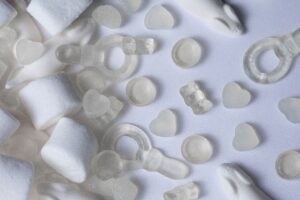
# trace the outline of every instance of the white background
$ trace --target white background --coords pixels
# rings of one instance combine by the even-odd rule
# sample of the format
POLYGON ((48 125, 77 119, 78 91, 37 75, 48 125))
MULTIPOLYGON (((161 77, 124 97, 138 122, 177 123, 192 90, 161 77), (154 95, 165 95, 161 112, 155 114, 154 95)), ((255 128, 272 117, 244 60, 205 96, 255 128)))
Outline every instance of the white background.
MULTIPOLYGON (((228 37, 213 31, 201 21, 181 8, 176 1, 166 0, 146 0, 145 5, 141 11, 128 17, 126 22, 122 28, 115 31, 110 31, 104 28, 100 31, 103 36, 109 33, 120 33, 132 35, 145 35, 158 37, 161 43, 161 49, 153 55, 143 56, 139 68, 133 77, 147 76, 153 79, 159 88, 159 95, 154 103, 146 107, 139 107, 129 106, 119 121, 133 123, 143 128, 150 134, 154 146, 163 150, 167 155, 181 159, 181 143, 187 137, 194 134, 203 134, 212 140, 215 147, 215 154, 212 160, 206 164, 200 165, 190 165, 192 170, 191 175, 184 180, 174 181, 155 173, 140 171, 133 173, 132 178, 140 187, 139 199, 146 200, 152 200, 161 199, 164 192, 176 186, 192 181, 199 183, 203 194, 201 200, 216 200, 225 199, 221 189, 218 184, 216 169, 223 162, 235 162, 241 164, 255 179, 260 186, 276 200, 298 200, 300 196, 300 181, 285 181, 276 174, 275 167, 276 158, 281 152, 294 149, 300 151, 300 125, 293 124, 286 120, 277 107, 279 100, 285 97, 300 97, 300 64, 297 60, 288 76, 278 83, 269 85, 261 85, 253 82, 244 74, 242 61, 244 53, 251 44, 264 37, 279 35, 294 31, 300 24, 300 0, 232 0, 228 1, 238 12, 246 28, 246 34, 239 37, 228 37), (193 37, 202 43, 205 54, 201 63, 193 69, 184 70, 176 66, 171 60, 171 50, 174 43, 184 37, 193 37), (214 108, 208 113, 202 116, 195 116, 185 104, 179 93, 180 87, 192 80, 197 80, 202 84, 215 104, 214 108), (160 138, 150 133, 148 126, 152 119, 162 110, 168 108, 174 109, 179 115, 180 129, 178 135, 172 138, 160 138), (248 107, 242 109, 232 110, 225 109, 222 104, 221 97, 222 90, 225 84, 232 81, 238 81, 246 88, 252 91, 254 99, 248 107), (143 22, 146 12, 154 5, 160 3, 164 4, 175 13, 178 23, 173 30, 151 31, 146 29, 143 22), (242 153, 235 151, 232 146, 232 142, 235 127, 241 122, 249 122, 255 125, 262 137, 262 143, 257 149, 242 153)), ((119 97, 126 101, 125 88, 127 81, 123 81, 119 88, 119 97)))

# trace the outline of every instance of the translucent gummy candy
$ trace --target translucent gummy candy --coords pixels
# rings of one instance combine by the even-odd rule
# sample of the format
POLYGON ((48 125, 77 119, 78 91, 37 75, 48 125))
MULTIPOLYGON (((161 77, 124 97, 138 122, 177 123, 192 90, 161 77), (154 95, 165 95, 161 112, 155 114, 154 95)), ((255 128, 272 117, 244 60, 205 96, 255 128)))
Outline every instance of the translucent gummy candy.
POLYGON ((183 162, 173 158, 170 158, 164 155, 160 150, 153 148, 146 154, 146 159, 145 159, 143 164, 143 168, 149 171, 156 172, 157 172, 169 178, 174 179, 182 179, 186 178, 190 171, 189 167, 184 163, 183 162))
POLYGON ((150 129, 155 135, 163 137, 168 137, 175 136, 175 135, 177 131, 177 118, 175 113, 171 110, 167 109, 160 112, 156 119, 155 119, 151 122, 149 127, 150 129))
POLYGON ((186 160, 190 162, 195 164, 199 164, 204 163, 211 159, 211 158, 213 154, 213 147, 210 141, 206 138, 202 136, 198 135, 194 135, 185 139, 183 143, 181 148, 183 156, 186 160))
POLYGON ((226 108, 241 108, 247 106, 250 102, 252 97, 250 92, 247 90, 242 88, 238 83, 234 82, 230 82, 224 87, 222 95, 223 103, 226 108))
POLYGON ((259 135, 253 126, 247 123, 242 123, 236 127, 234 140, 233 141, 233 146, 236 150, 241 151, 246 151, 251 150, 255 148, 259 145, 260 141, 259 135))
POLYGON ((213 107, 213 103, 208 99, 203 91, 195 81, 193 81, 184 86, 180 89, 180 93, 184 100, 186 105, 187 105, 193 109, 194 114, 199 115, 203 114, 207 112, 213 107))
POLYGON ((300 177, 300 153, 296 151, 286 151, 278 156, 276 163, 276 169, 279 176, 285 179, 299 179, 300 177))
POLYGON ((192 38, 185 38, 180 40, 175 44, 175 45, 172 50, 172 58, 175 64, 183 68, 190 68, 196 65, 200 60, 202 56, 202 48, 200 44, 195 40, 192 38))
POLYGON ((8 67, 5 63, 0 60, 0 81, 2 79, 6 72, 8 68, 8 67))
POLYGON ((101 94, 96 90, 92 90, 94 89, 87 91, 84 96, 82 101, 84 111, 88 118, 95 118, 103 116, 104 114, 108 112, 111 107, 111 103, 109 98, 101 94))
POLYGON ((131 181, 127 178, 125 177, 121 177, 123 178, 116 179, 115 184, 114 182, 113 196, 115 200, 135 200, 137 197, 138 193, 138 189, 136 185, 131 181))
POLYGON ((125 55, 124 62, 119 68, 115 69, 109 65, 108 60, 108 56, 110 56, 110 50, 117 47, 123 49, 123 44, 124 36, 118 35, 109 35, 111 36, 104 37, 100 40, 94 45, 79 46, 73 45, 63 45, 58 48, 56 52, 56 56, 62 63, 69 64, 80 64, 84 66, 94 67, 98 67, 98 68, 103 74, 106 77, 113 80, 123 80, 127 78, 133 74, 138 65, 138 59, 137 55, 125 55))
POLYGON ((148 105, 154 101, 156 97, 157 93, 157 91, 156 87, 152 81, 149 78, 145 77, 138 77, 140 78, 136 78, 129 81, 126 88, 126 94, 129 99, 131 103, 137 106, 144 106, 148 105))
POLYGON ((109 28, 114 29, 121 27, 123 19, 121 14, 114 6, 108 5, 103 5, 98 7, 93 11, 92 16, 95 21, 101 25, 109 28))
POLYGON ((269 196, 264 193, 254 182, 251 178, 242 168, 235 164, 231 163, 225 163, 227 164, 222 164, 218 169, 218 174, 220 179, 221 186, 223 186, 223 190, 228 200, 273 200, 269 196))
POLYGON ((31 63, 41 57, 44 52, 44 44, 39 42, 35 42, 27 39, 22 39, 17 42, 15 52, 16 50, 16 56, 18 61, 20 65, 26 65, 31 63))
POLYGON ((100 92, 104 91, 104 90, 106 87, 106 80, 98 69, 90 67, 78 73, 76 79, 77 86, 82 93, 84 93, 91 89, 94 89, 99 91, 100 92))
POLYGON ((153 38, 131 37, 128 36, 123 39, 123 49, 124 53, 130 55, 135 54, 140 55, 149 54, 153 54, 157 48, 158 44, 157 45, 157 40, 153 38))
POLYGON ((164 200, 198 200, 200 195, 200 190, 198 186, 195 183, 191 182, 192 183, 185 184, 177 187, 169 191, 164 193, 164 200))
POLYGON ((128 13, 132 13, 138 11, 142 5, 142 2, 143 4, 144 0, 119 0, 122 4, 125 9, 128 13))
POLYGON ((300 99, 298 98, 285 98, 280 101, 278 106, 280 111, 281 111, 290 122, 295 123, 300 123, 300 99))
POLYGON ((244 69, 249 78, 256 82, 265 84, 272 83, 278 81, 287 75, 292 65, 294 58, 299 55, 300 51, 300 29, 293 32, 280 37, 270 37, 259 41, 251 46, 246 53, 244 57, 244 69), (273 50, 278 58, 279 62, 277 66, 270 72, 265 72, 259 68, 257 60, 261 54, 268 50, 273 50))
POLYGON ((110 179, 119 177, 121 174, 123 170, 123 161, 117 153, 113 151, 107 150, 99 153, 94 159, 92 163, 92 167, 94 172, 100 179, 105 181, 110 179))
POLYGON ((175 20, 173 15, 165 6, 161 5, 156 5, 150 9, 146 15, 145 20, 144 22, 146 27, 149 29, 170 29, 174 27, 175 25, 175 20))
POLYGON ((0 41, 2 45, 2 42, 6 42, 6 44, 10 47, 12 46, 17 39, 18 35, 16 31, 13 29, 9 27, 4 27, 0 29, 0 41))

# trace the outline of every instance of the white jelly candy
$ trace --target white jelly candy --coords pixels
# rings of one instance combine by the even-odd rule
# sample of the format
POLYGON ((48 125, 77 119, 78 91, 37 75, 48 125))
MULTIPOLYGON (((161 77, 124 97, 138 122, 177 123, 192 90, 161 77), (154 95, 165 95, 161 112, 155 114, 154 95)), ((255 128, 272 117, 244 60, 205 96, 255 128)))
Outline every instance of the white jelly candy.
POLYGON ((9 157, 0 155, 0 199, 7 200, 25 200, 29 199, 29 194, 31 187, 33 176, 33 166, 28 162, 19 160, 9 157))
POLYGON ((137 106, 144 106, 148 105, 154 101, 156 97, 157 93, 157 90, 155 85, 152 81, 152 80, 146 77, 138 77, 140 78, 136 78, 129 81, 126 88, 126 94, 131 103, 137 106))
POLYGON ((59 173, 70 180, 77 183, 81 183, 85 181, 91 161, 93 157, 97 153, 98 149, 98 144, 97 139, 93 133, 89 131, 87 127, 71 119, 67 118, 62 118, 55 127, 49 140, 43 147, 41 151, 41 155, 43 159, 46 163, 52 167, 59 173))
POLYGON ((238 165, 230 163, 226 164, 222 164, 218 169, 218 173, 220 182, 224 192, 228 200, 273 200, 268 196, 261 190, 261 189, 257 187, 253 181, 238 165))
POLYGON ((124 7, 124 11, 125 9, 128 13, 132 13, 138 11, 141 7, 144 1, 145 0, 119 0, 123 6, 124 7))
POLYGON ((233 147, 238 151, 246 151, 251 150, 257 147, 260 143, 260 138, 257 132, 253 126, 247 123, 242 123, 236 127, 234 140, 233 141, 233 147))
POLYGON ((45 77, 31 82, 21 89, 19 93, 19 97, 27 112, 31 118, 32 122, 37 129, 41 130, 46 129, 57 122, 60 118, 67 115, 71 115, 79 111, 81 107, 81 103, 76 93, 69 80, 65 74, 58 74, 45 77))
POLYGON ((113 189, 113 194, 114 200, 136 200, 138 193, 138 189, 136 185, 126 177, 121 177, 123 178, 116 179, 113 189))
POLYGON ((9 113, 2 108, 0 108, 0 143, 2 143, 6 141, 11 135, 15 133, 18 128, 19 128, 20 124, 19 120, 17 119, 9 113))
POLYGON ((71 0, 73 1, 65 0, 32 0, 27 8, 27 10, 51 35, 55 35, 61 32, 65 29, 74 21, 78 18, 81 14, 94 0, 71 0))
POLYGON ((63 69, 64 69, 65 65, 60 62, 56 57, 55 53, 57 48, 61 45, 70 43, 74 44, 78 43, 84 45, 89 42, 96 28, 96 24, 93 20, 89 19, 82 19, 77 21, 68 29, 63 33, 57 36, 52 38, 44 43, 45 51, 43 55, 37 60, 32 63, 19 68, 14 71, 10 76, 6 84, 6 88, 11 88, 19 85, 22 83, 30 81, 46 76, 57 73, 63 69))
POLYGON ((198 200, 200 195, 200 190, 198 186, 193 182, 182 185, 181 185, 169 191, 164 193, 164 200, 198 200))
POLYGON ((20 65, 26 65, 31 63, 41 57, 44 52, 44 44, 39 42, 35 42, 27 39, 23 39, 18 41, 15 48, 16 48, 16 57, 20 65))
POLYGON ((93 11, 92 15, 93 19, 99 24, 106 27, 113 29, 120 28, 122 24, 123 21, 121 13, 113 6, 109 5, 103 5, 98 7, 93 11))
POLYGON ((276 163, 276 169, 279 176, 285 179, 291 180, 292 179, 299 179, 300 177, 300 153, 296 151, 288 151, 281 153, 278 157, 276 163))
POLYGON ((212 109, 213 105, 213 104, 207 97, 203 90, 199 85, 197 82, 193 81, 185 85, 180 89, 180 93, 183 98, 186 105, 192 108, 194 114, 199 115, 203 114, 207 112, 212 109))
POLYGON ((98 69, 90 67, 83 70, 77 74, 76 81, 77 86, 79 89, 83 94, 89 90, 92 89, 98 90, 99 92, 103 92, 107 85, 106 82, 106 80, 98 69))
POLYGON ((136 55, 153 54, 157 48, 158 44, 158 42, 157 40, 153 38, 139 37, 132 37, 128 36, 123 38, 123 50, 125 54, 129 54, 130 55, 134 54, 136 55))
POLYGON ((17 13, 17 12, 6 0, 2 0, 1 2, 0 0, 0 29, 4 26, 8 24, 16 17, 17 13))
POLYGON ((148 152, 147 151, 146 156, 143 164, 143 168, 148 171, 157 172, 171 179, 175 179, 175 180, 179 179, 183 179, 187 177, 190 171, 189 167, 183 162, 173 158, 170 158, 164 155, 160 150, 153 148, 148 152))
POLYGON ((83 98, 83 108, 86 115, 90 118, 95 118, 103 116, 104 114, 108 112, 111 107, 111 103, 109 98, 101 94, 96 90, 90 90, 86 92, 83 98))
POLYGON ((197 41, 192 38, 185 38, 180 40, 174 45, 174 46, 172 50, 172 58, 175 64, 183 68, 190 68, 196 65, 200 60, 202 56, 202 49, 201 45, 197 41))
POLYGON ((149 10, 145 17, 145 26, 149 29, 170 29, 174 27, 175 25, 175 19, 173 15, 165 6, 161 5, 156 5, 149 10))
POLYGON ((295 123, 300 123, 300 99, 298 98, 285 98, 280 101, 278 106, 280 111, 281 111, 290 122, 295 123))
POLYGON ((206 162, 211 159, 212 155, 213 157, 213 151, 214 153, 213 147, 210 141, 206 138, 202 136, 198 135, 194 135, 187 138, 186 138, 182 144, 181 149, 183 157, 188 161, 195 164, 201 164, 206 162))
POLYGON ((175 136, 175 135, 177 131, 177 118, 175 113, 171 110, 167 109, 160 112, 156 119, 155 119, 151 122, 149 127, 150 129, 155 135, 163 137, 168 137, 175 136))
POLYGON ((225 34, 232 35, 241 35, 244 31, 244 29, 238 17, 232 7, 226 3, 222 1, 216 0, 178 0, 184 8, 186 8, 188 11, 202 19, 205 22, 214 29, 225 34))
POLYGON ((226 108, 241 108, 246 106, 250 103, 252 96, 251 98, 251 93, 247 90, 242 88, 238 83, 234 82, 227 83, 223 90, 222 96, 223 100, 223 103, 226 108))

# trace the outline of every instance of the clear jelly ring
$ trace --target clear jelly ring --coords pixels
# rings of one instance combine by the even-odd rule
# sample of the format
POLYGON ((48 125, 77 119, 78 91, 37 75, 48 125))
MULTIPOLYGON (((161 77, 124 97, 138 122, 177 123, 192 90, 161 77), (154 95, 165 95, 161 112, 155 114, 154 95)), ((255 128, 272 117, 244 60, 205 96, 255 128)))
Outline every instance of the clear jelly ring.
POLYGON ((283 78, 289 71, 291 67, 293 61, 293 57, 291 53, 287 50, 280 39, 281 38, 274 38, 269 38, 259 41, 249 48, 245 55, 244 60, 244 68, 245 72, 249 77, 251 79, 256 82, 264 84, 272 83, 277 81, 283 78), (265 72, 259 69, 257 60, 260 55, 267 50, 274 50, 276 56, 278 57, 279 61, 278 65, 270 72, 265 72))
POLYGON ((114 69, 107 64, 107 54, 109 57, 109 51, 113 48, 114 48, 118 47, 122 49, 123 47, 123 42, 124 36, 118 35, 111 35, 100 40, 98 44, 100 48, 100 50, 103 56, 100 56, 103 58, 101 62, 100 70, 107 76, 113 79, 118 80, 123 80, 131 76, 136 69, 138 65, 138 56, 136 55, 130 55, 124 54, 125 58, 123 63, 119 68, 115 69, 114 69))

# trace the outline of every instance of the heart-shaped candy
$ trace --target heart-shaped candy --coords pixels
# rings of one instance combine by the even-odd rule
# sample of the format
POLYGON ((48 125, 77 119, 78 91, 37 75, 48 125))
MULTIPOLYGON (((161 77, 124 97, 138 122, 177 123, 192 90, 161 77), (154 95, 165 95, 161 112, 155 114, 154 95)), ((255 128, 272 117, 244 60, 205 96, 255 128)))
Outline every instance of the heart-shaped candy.
POLYGON ((230 82, 224 87, 222 97, 223 99, 223 103, 226 108, 241 108, 246 106, 250 103, 252 96, 251 98, 251 93, 247 90, 242 88, 238 83, 234 82, 230 82))
POLYGON ((175 21, 174 17, 170 11, 168 9, 161 5, 157 5, 150 9, 145 18, 145 26, 149 29, 170 29, 174 27, 175 25, 175 21))
POLYGON ((168 109, 166 110, 164 110, 159 113, 158 117, 151 122, 149 127, 150 129, 155 135, 163 137, 170 137, 175 135, 177 131, 177 119, 176 114, 172 111, 168 109))
POLYGON ((233 147, 238 151, 246 151, 251 150, 255 148, 259 145, 260 141, 259 135, 253 126, 247 123, 242 123, 236 127, 234 140, 233 141, 233 147))
POLYGON ((17 42, 15 50, 17 61, 18 59, 19 64, 23 65, 27 65, 30 64, 36 60, 41 57, 44 52, 44 44, 40 43, 41 42, 36 42, 26 39, 22 39, 17 42))
POLYGON ((285 98, 280 101, 278 106, 280 111, 284 114, 289 121, 293 123, 300 123, 300 99, 298 98, 285 98))

